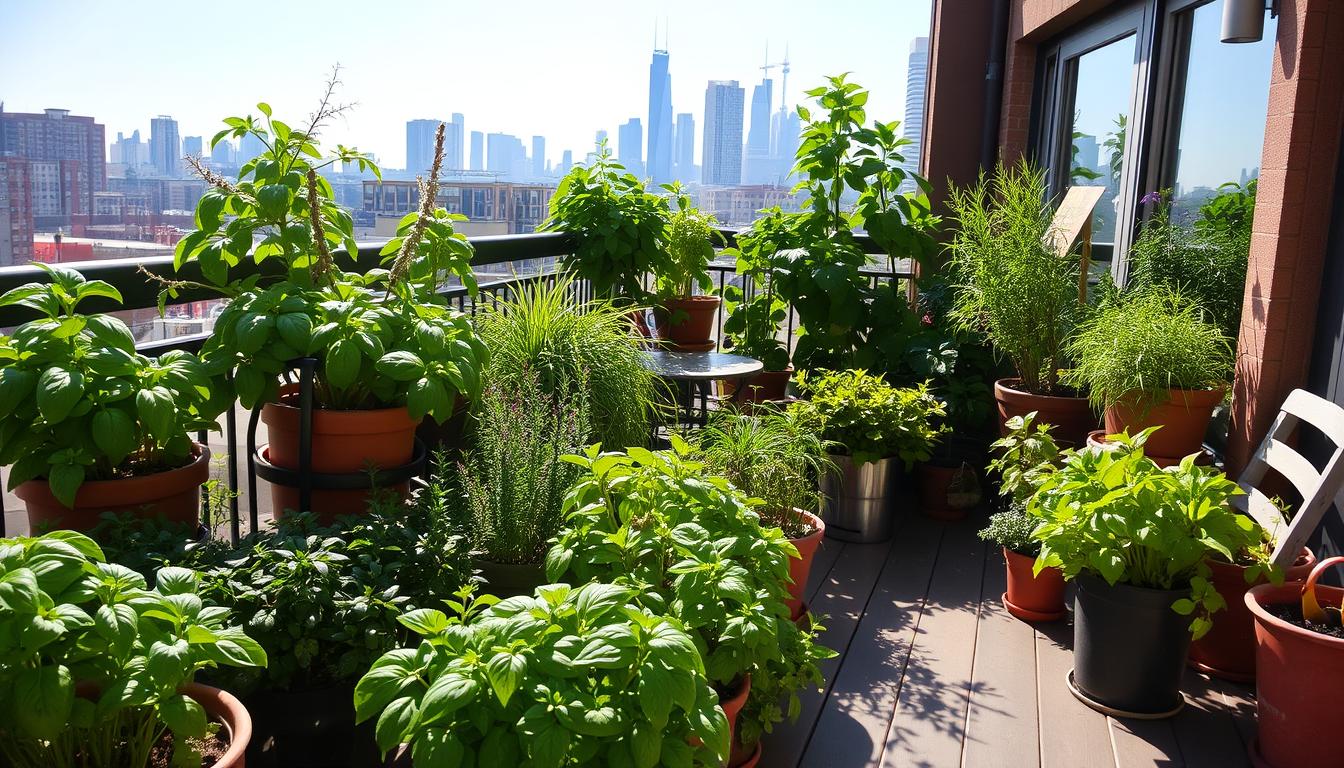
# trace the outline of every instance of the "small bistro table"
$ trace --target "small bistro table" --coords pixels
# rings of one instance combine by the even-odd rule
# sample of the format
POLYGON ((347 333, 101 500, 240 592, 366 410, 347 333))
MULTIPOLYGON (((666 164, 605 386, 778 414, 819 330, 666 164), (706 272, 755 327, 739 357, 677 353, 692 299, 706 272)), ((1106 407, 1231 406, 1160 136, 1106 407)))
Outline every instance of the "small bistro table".
POLYGON ((729 402, 735 400, 746 388, 740 384, 746 379, 762 371, 763 363, 755 358, 722 352, 677 352, 662 350, 645 351, 645 364, 647 368, 676 388, 678 397, 678 421, 683 424, 703 425, 707 421, 709 392, 712 381, 725 379, 736 380, 739 384, 729 402), (699 409, 695 408, 697 393, 699 398, 699 409))

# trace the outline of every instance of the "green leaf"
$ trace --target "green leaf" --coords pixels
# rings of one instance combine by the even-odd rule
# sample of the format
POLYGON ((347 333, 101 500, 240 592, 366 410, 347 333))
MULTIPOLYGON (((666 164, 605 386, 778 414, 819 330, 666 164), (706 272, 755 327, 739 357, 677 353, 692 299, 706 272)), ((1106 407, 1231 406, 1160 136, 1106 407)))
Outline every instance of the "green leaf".
POLYGON ((580 588, 576 597, 576 608, 580 617, 587 622, 593 623, 616 607, 623 604, 631 597, 632 591, 628 588, 606 583, 593 583, 580 588))
POLYGON ((500 703, 506 706, 526 674, 527 666, 525 658, 519 653, 500 652, 491 658, 487 665, 487 676, 500 703))
POLYGON ((425 368, 423 361, 416 355, 408 351, 393 351, 382 356, 376 363, 376 368, 379 373, 397 381, 412 381, 422 376, 425 368))
POLYGON ((420 635, 427 636, 442 634, 448 627, 448 621, 446 615, 441 611, 434 609, 415 609, 397 617, 398 622, 420 635))
POLYGON ((155 584, 159 592, 164 595, 185 594, 195 594, 197 589, 200 578, 199 574, 188 568, 170 566, 159 569, 155 575, 155 584))
POLYGON ((135 341, 131 332, 124 322, 117 318, 106 314, 90 315, 85 328, 101 346, 119 349, 128 353, 135 353, 135 341))
POLYGON ((50 467, 49 474, 49 486, 54 496, 67 508, 73 509, 78 491, 84 481, 86 472, 82 464, 55 464, 50 467))
POLYGON ((199 703, 185 694, 173 694, 159 702, 157 709, 159 718, 173 733, 176 739, 201 738, 206 734, 207 720, 205 711, 199 703))
POLYGON ((101 409, 94 414, 91 426, 93 440, 98 449, 106 455, 111 465, 118 466, 136 447, 136 426, 133 419, 122 410, 114 407, 101 409))
POLYGON ((300 312, 293 312, 280 315, 277 322, 277 330, 282 340, 301 354, 307 354, 312 331, 312 321, 307 315, 300 312))
POLYGON ((118 657, 125 656, 133 646, 138 636, 138 616, 132 606, 123 603, 99 606, 94 615, 94 631, 108 643, 113 653, 118 657))
POLYGON ((38 379, 37 374, 32 371, 11 367, 0 368, 0 414, 11 414, 34 392, 38 379))
MULTIPOLYGON (((466 753, 462 741, 448 729, 436 727, 429 727, 419 731, 413 743, 411 752, 414 766, 418 768, 458 768, 462 763, 466 753)), ((484 753, 481 754, 482 760, 479 764, 483 766, 494 765, 509 766, 515 763, 496 763, 486 762, 484 753)))
POLYGON ((337 389, 345 389, 354 383, 358 378, 362 362, 362 357, 360 351, 354 342, 346 339, 339 339, 332 344, 327 353, 324 370, 327 381, 333 387, 337 389))
POLYGON ((661 726, 657 726, 645 720, 635 720, 631 731, 630 746, 631 752, 636 768, 652 768, 658 765, 662 747, 662 739, 661 726))
POLYGON ((177 421, 177 412, 172 393, 164 387, 158 386, 141 390, 136 395, 137 414, 147 433, 156 441, 166 441, 173 434, 177 421))
POLYGON ((433 415, 440 423, 447 417, 452 401, 440 380, 436 378, 425 376, 411 384, 407 394, 407 403, 410 416, 414 421, 420 421, 427 415, 433 415))
POLYGON ((476 680, 457 673, 448 673, 441 676, 431 684, 421 700, 421 721, 425 724, 439 722, 473 701, 480 686, 476 680))
POLYGON ((69 371, 60 367, 52 367, 44 371, 38 379, 36 399, 39 411, 47 422, 54 424, 62 422, 84 395, 84 376, 76 371, 69 371))
POLYGON ((267 375, 253 367, 243 366, 235 370, 233 384, 241 403, 245 408, 252 409, 263 395, 266 389, 267 375))
POLYGON ((415 649, 396 649, 386 653, 378 659, 356 685, 354 699, 357 722, 363 722, 381 710, 396 697, 417 680, 415 649))
POLYGON ((47 665, 35 667, 23 667, 13 672, 10 710, 20 731, 39 739, 54 740, 64 732, 74 701, 74 686, 70 670, 64 666, 47 665))
POLYGON ((641 666, 637 687, 638 698, 642 711, 649 720, 660 729, 665 728, 673 705, 671 675, 661 664, 647 662, 641 666))
POLYGON ((391 701, 383 711, 377 722, 375 730, 376 741, 381 752, 386 753, 401 743, 408 740, 417 721, 419 712, 414 700, 409 697, 402 697, 391 701))

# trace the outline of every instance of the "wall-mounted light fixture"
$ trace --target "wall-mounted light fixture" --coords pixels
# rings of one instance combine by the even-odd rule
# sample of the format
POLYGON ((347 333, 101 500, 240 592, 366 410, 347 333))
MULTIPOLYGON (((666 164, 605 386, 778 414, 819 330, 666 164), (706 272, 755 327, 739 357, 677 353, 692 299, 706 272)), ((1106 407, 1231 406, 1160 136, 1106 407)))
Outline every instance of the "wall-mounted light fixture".
POLYGON ((1221 33, 1221 42, 1226 43, 1239 43, 1258 42, 1263 38, 1264 20, 1266 9, 1273 18, 1278 16, 1278 0, 1269 0, 1268 5, 1265 0, 1224 0, 1221 33))

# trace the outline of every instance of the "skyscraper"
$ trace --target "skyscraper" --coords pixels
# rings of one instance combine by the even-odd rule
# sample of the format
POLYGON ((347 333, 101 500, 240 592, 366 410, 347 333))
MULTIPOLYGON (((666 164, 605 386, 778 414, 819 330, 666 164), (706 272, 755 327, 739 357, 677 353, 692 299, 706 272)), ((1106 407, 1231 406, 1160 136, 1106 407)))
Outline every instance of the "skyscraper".
POLYGON ((643 147, 643 127, 639 118, 634 117, 618 128, 617 160, 629 171, 637 176, 645 175, 641 158, 643 147))
POLYGON ((672 140, 673 123, 668 51, 655 48, 649 70, 648 143, 647 167, 648 174, 656 185, 672 181, 672 140))
POLYGON ((203 153, 203 138, 200 136, 188 136, 183 139, 182 149, 184 156, 190 156, 201 157, 203 153))
POLYGON ((540 178, 546 175, 546 160, 545 137, 541 136, 533 136, 531 141, 532 153, 532 177, 540 178))
POLYGON ((768 77, 754 87, 751 105, 751 116, 746 145, 746 162, 743 175, 745 183, 750 185, 778 183, 776 164, 771 153, 771 128, 773 81, 768 77))
POLYGON ((229 139, 223 139, 212 148, 210 158, 213 164, 223 166, 230 166, 236 163, 236 157, 234 145, 229 139))
POLYGON ((572 150, 564 150, 558 171, 560 175, 567 174, 571 169, 573 165, 573 154, 572 150))
POLYGON ((181 172, 181 158, 182 154, 177 122, 171 116, 161 115, 151 120, 151 132, 149 144, 150 162, 161 175, 168 177, 179 177, 181 172))
POLYGON ((140 133, 137 129, 128 137, 118 131, 116 142, 112 144, 111 162, 124 164, 131 167, 148 162, 148 154, 144 144, 140 138, 140 133))
POLYGON ((701 181, 708 185, 736 185, 741 182, 742 160, 742 141, 745 92, 737 81, 708 81, 705 101, 701 181))
POLYGON ((432 163, 437 128, 441 121, 434 119, 415 119, 406 122, 406 170, 412 174, 426 174, 430 168, 432 163))
POLYGON ((526 175, 526 154, 521 139, 513 135, 501 133, 489 133, 486 138, 486 171, 513 178, 520 178, 526 175))
POLYGON ((251 133, 246 133, 241 137, 237 156, 236 158, 240 165, 258 157, 266 151, 265 146, 261 140, 251 133))
POLYGON ((461 170, 465 168, 464 161, 464 153, 466 137, 464 117, 463 113, 453 113, 450 122, 446 125, 445 142, 445 157, 444 164, 446 168, 454 170, 461 170))
MULTIPOLYGON (((928 44, 928 37, 917 37, 911 42, 908 66, 905 111, 905 117, 902 123, 902 135, 911 141, 902 150, 905 160, 905 168, 913 173, 920 170, 927 84, 928 44)), ((915 185, 911 179, 902 184, 902 191, 914 191, 915 185)))
POLYGON ((674 176, 676 180, 687 183, 697 180, 694 161, 695 133, 694 119, 692 113, 679 113, 676 117, 674 136, 674 176))
POLYGON ((472 131, 470 135, 470 162, 469 169, 473 171, 481 171, 485 169, 484 158, 484 134, 479 131, 472 131))

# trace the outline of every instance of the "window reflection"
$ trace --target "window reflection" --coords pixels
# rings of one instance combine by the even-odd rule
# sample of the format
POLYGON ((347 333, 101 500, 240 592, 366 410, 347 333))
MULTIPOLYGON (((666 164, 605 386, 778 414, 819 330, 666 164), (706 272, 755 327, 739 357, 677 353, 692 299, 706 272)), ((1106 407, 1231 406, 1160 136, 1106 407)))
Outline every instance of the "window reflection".
POLYGON ((1106 190, 1096 208, 1093 223, 1093 243, 1111 243, 1115 241, 1117 212, 1121 207, 1121 193, 1124 164, 1124 151, 1133 97, 1133 74, 1136 40, 1133 34, 1077 57, 1070 166, 1070 185, 1104 186, 1106 190))

